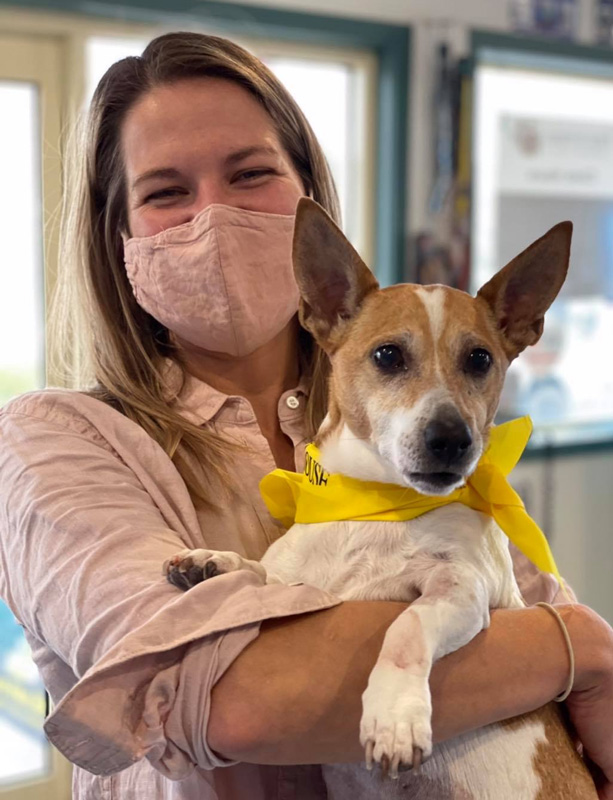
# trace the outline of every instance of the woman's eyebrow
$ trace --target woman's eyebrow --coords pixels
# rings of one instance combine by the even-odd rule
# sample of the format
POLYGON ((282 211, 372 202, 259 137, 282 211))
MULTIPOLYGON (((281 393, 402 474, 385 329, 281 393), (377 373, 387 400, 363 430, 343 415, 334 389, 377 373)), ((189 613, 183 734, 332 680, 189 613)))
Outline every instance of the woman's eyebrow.
POLYGON ((176 178, 180 177, 180 172, 174 168, 156 168, 147 171, 138 176, 133 182, 131 188, 133 190, 142 183, 153 178, 176 178))
POLYGON ((249 147, 243 148, 228 155, 225 160, 227 165, 232 165, 254 155, 272 155, 277 156, 279 155, 278 151, 275 147, 266 145, 255 145, 249 147))

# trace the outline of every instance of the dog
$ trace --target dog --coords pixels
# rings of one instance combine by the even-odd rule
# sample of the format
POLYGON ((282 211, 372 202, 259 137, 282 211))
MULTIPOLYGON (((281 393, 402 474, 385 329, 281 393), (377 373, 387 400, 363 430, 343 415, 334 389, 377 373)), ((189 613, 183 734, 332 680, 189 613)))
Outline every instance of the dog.
MULTIPOLYGON (((293 525, 256 563, 231 553, 204 550, 182 551, 164 565, 170 581, 183 586, 187 572, 193 582, 237 569, 251 569, 268 582, 307 583, 329 591, 344 600, 391 600, 411 603, 390 627, 364 693, 360 737, 369 767, 375 761, 393 780, 378 780, 358 765, 324 765, 324 777, 333 796, 335 784, 362 797, 452 800, 597 800, 595 787, 553 703, 536 712, 432 746, 429 676, 433 661, 463 646, 489 625, 490 609, 524 606, 514 575, 506 536, 491 517, 460 503, 449 503, 409 521, 354 520, 293 525)), ((318 479, 331 474, 409 488, 427 496, 446 497, 464 485, 476 468, 488 444, 506 370, 514 358, 541 338, 545 313, 564 284, 569 262, 572 225, 567 222, 555 226, 498 272, 474 297, 449 287, 402 284, 383 289, 340 230, 317 204, 305 198, 298 204, 293 250, 294 269, 301 296, 300 321, 331 359, 329 411, 316 436, 318 479)))

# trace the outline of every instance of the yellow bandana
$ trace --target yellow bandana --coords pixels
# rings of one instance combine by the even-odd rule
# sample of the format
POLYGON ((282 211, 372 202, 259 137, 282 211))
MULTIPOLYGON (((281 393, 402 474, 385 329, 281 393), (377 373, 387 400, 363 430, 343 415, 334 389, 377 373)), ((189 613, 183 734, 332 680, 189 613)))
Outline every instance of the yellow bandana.
POLYGON ((447 496, 425 496, 412 489, 392 484, 365 481, 325 471, 319 462, 319 452, 313 444, 307 447, 305 473, 301 474, 278 469, 263 478, 260 484, 260 491, 271 514, 287 528, 296 523, 314 523, 347 520, 376 520, 399 521, 409 520, 450 503, 459 502, 491 516, 506 535, 540 570, 551 573, 563 584, 546 538, 538 526, 527 513, 521 499, 506 479, 521 457, 532 431, 532 425, 528 416, 492 428, 488 447, 465 485, 447 496))

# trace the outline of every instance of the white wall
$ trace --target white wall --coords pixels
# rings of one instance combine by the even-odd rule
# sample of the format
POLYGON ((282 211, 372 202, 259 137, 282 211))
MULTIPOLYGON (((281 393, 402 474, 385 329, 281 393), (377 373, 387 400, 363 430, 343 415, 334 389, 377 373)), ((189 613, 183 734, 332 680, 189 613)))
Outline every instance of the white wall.
POLYGON ((613 450, 589 455, 566 456, 543 459, 526 460, 517 467, 513 474, 513 483, 524 498, 529 511, 549 536, 559 569, 574 589, 581 601, 589 605, 613 623, 613 479, 613 450))
MULTIPOLYGON (((526 461, 514 474, 518 485, 526 488, 526 498, 537 521, 548 528, 559 567, 581 599, 613 622, 613 450, 599 454, 526 461)), ((267 0, 266 5, 300 11, 373 20, 411 25, 413 33, 409 157, 409 195, 407 229, 413 231, 434 224, 427 211, 431 157, 431 96, 435 46, 443 36, 457 55, 467 54, 472 29, 506 31, 510 30, 507 0, 376 0, 281 0, 267 0)), ((595 0, 580 0, 579 40, 588 44, 595 40, 595 0)), ((260 6, 260 0, 240 0, 260 6)))
POLYGON ((438 0, 379 0, 375 3, 370 0, 269 0, 265 3, 254 0, 244 0, 245 4, 275 7, 320 14, 372 19, 381 21, 405 23, 409 22, 439 20, 451 20, 468 24, 478 24, 488 27, 504 28, 506 21, 506 0, 438 0))
MULTIPOLYGON (((370 0, 268 0, 264 3, 259 0, 237 0, 243 4, 274 7, 320 14, 369 19, 388 22, 406 23, 439 22, 499 30, 508 29, 508 0, 379 0, 375 3, 370 0)), ((596 4, 595 0, 579 0, 580 26, 580 37, 591 36, 593 11, 596 4)))

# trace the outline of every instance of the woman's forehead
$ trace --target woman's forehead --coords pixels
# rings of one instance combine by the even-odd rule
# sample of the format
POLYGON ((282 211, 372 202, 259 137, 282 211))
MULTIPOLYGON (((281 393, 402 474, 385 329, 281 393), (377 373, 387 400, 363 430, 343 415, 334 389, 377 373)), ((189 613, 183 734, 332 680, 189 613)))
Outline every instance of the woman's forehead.
POLYGON ((128 172, 136 171, 145 163, 187 153, 193 149, 200 153, 207 153, 216 158, 228 158, 231 154, 250 150, 281 154, 281 147, 273 121, 258 100, 246 90, 234 82, 216 78, 198 78, 155 87, 145 94, 128 113, 122 127, 122 147, 128 172))

